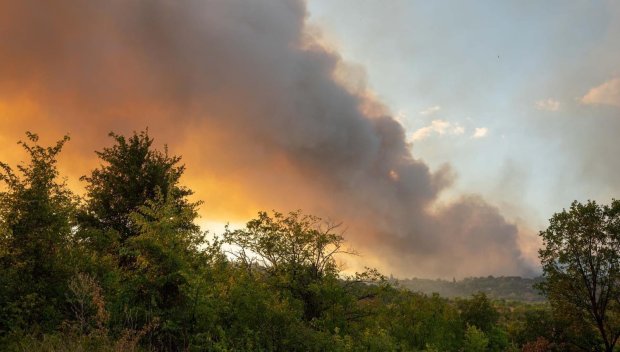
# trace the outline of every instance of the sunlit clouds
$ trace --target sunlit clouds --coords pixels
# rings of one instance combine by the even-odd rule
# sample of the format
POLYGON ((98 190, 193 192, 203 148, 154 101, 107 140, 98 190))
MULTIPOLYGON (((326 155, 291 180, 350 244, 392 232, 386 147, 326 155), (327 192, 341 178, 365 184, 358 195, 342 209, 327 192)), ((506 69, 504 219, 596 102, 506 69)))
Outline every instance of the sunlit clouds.
MULTIPOLYGON (((466 128, 460 124, 451 122, 444 120, 439 119, 431 121, 430 125, 418 129, 412 133, 411 138, 412 142, 418 142, 428 138, 434 135, 441 136, 459 136, 466 133, 466 128)), ((471 133, 471 138, 478 139, 486 137, 488 133, 488 128, 484 127, 475 127, 471 133)))
POLYGON ((596 87, 590 89, 585 96, 582 97, 581 101, 583 104, 594 105, 608 105, 618 107, 620 107, 620 78, 614 78, 596 87))
POLYGON ((442 135, 461 135, 466 131, 463 127, 457 123, 453 123, 443 120, 433 120, 430 125, 421 128, 415 131, 412 135, 412 141, 419 141, 429 137, 433 134, 442 135))
POLYGON ((488 133, 488 128, 484 127, 478 127, 480 128, 475 128, 475 129, 471 137, 475 139, 478 139, 486 137, 488 133))

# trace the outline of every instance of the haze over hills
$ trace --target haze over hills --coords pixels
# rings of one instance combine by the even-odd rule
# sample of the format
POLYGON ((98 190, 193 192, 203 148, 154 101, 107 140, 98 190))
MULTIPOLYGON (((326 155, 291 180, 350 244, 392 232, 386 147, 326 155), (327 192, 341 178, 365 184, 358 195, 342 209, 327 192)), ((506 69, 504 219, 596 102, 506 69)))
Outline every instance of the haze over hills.
POLYGON ((430 294, 437 293, 442 296, 451 298, 462 297, 468 297, 479 292, 484 292, 489 298, 528 302, 541 302, 546 300, 533 285, 542 281, 542 277, 532 278, 524 278, 516 276, 502 276, 498 277, 490 276, 486 277, 471 277, 460 280, 452 280, 412 278, 408 279, 396 280, 399 285, 412 291, 430 294))

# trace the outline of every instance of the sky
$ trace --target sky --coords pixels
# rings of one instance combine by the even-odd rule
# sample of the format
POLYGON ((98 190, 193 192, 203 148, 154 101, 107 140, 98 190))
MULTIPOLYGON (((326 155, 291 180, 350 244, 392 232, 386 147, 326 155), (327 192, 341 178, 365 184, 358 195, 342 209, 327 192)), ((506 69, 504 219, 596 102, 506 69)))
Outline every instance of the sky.
POLYGON ((94 151, 112 143, 107 132, 129 133, 148 127, 158 146, 168 145, 172 153, 182 155, 187 171, 183 181, 204 201, 200 222, 217 233, 226 221, 237 227, 261 210, 301 210, 342 223, 346 240, 362 255, 342 260, 350 271, 369 265, 399 277, 460 277, 490 275, 537 275, 538 235, 552 215, 575 200, 609 202, 620 190, 620 149, 616 138, 620 121, 620 4, 609 1, 507 1, 445 2, 441 1, 299 0, 195 0, 109 1, 61 0, 54 2, 0 0, 0 160, 14 164, 25 158, 16 143, 27 129, 37 133, 49 144, 68 132, 72 139, 60 160, 60 169, 75 192, 84 192, 79 177, 98 165, 94 151))

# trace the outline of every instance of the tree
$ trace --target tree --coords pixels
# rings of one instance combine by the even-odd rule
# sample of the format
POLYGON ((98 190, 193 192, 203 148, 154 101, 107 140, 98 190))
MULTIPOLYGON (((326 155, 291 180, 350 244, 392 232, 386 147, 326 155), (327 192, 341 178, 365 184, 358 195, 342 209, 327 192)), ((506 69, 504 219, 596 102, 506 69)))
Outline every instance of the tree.
POLYGON ((163 152, 153 148, 153 140, 146 131, 127 137, 110 133, 116 144, 97 153, 102 162, 101 166, 82 178, 87 183, 85 204, 78 218, 81 244, 93 254, 98 264, 110 259, 115 267, 100 270, 103 281, 113 281, 104 285, 111 297, 116 294, 111 314, 111 322, 122 322, 128 313, 132 316, 132 324, 141 327, 157 322, 158 326, 149 335, 152 343, 163 349, 175 349, 169 346, 182 346, 187 343, 187 334, 191 327, 191 300, 195 300, 196 292, 191 286, 192 277, 199 275, 196 271, 200 260, 204 236, 195 222, 199 202, 191 202, 188 198, 193 192, 179 183, 185 169, 178 156, 169 156, 166 147, 163 152))
POLYGON ((139 235, 140 229, 131 215, 149 201, 155 200, 159 193, 163 195, 163 201, 169 202, 177 215, 186 212, 193 213, 193 217, 181 216, 185 221, 175 223, 179 231, 197 231, 199 227, 193 222, 197 215, 196 210, 200 203, 192 203, 187 198, 194 193, 189 189, 180 185, 180 179, 185 169, 183 165, 179 165, 181 157, 168 155, 167 147, 162 152, 153 148, 153 140, 145 130, 128 138, 113 133, 109 135, 115 140, 116 144, 96 153, 103 163, 88 176, 83 176, 81 180, 86 181, 86 203, 78 217, 81 235, 86 243, 99 253, 107 252, 116 258, 119 266, 128 268, 135 264, 135 258, 131 255, 126 243, 128 239, 139 235))
POLYGON ((249 270, 260 269, 265 270, 272 284, 278 289, 289 292, 294 298, 302 301, 304 305, 304 314, 306 319, 310 320, 319 316, 324 309, 325 300, 319 299, 322 289, 329 287, 319 285, 336 279, 339 271, 336 264, 335 255, 342 253, 352 253, 344 248, 344 239, 341 234, 334 232, 340 225, 323 222, 320 218, 308 215, 303 215, 299 210, 286 215, 276 212, 271 216, 265 212, 259 212, 258 217, 248 222, 245 229, 225 232, 225 241, 239 248, 234 254, 244 265, 249 270))
POLYGON ((196 210, 190 207, 185 208, 180 212, 176 207, 172 196, 157 192, 154 200, 149 200, 130 215, 131 222, 138 228, 138 234, 128 239, 125 245, 126 251, 136 260, 132 270, 125 270, 122 275, 125 282, 124 292, 133 308, 140 308, 145 311, 136 311, 140 318, 150 315, 158 320, 160 325, 154 332, 154 343, 168 350, 175 350, 188 341, 187 333, 190 328, 192 299, 194 295, 190 282, 192 278, 201 274, 196 271, 200 265, 201 252, 200 248, 204 243, 204 235, 197 226, 192 227, 184 226, 197 218, 196 210))
POLYGON ((38 135, 27 132, 28 142, 19 142, 30 156, 29 164, 17 166, 17 174, 8 164, 0 163, 0 181, 4 183, 4 189, 0 194, 0 302, 0 330, 15 329, 26 327, 39 326, 45 330, 51 329, 62 319, 66 286, 67 281, 73 272, 70 254, 71 243, 73 235, 74 217, 77 199, 68 189, 64 181, 58 180, 57 157, 70 137, 66 136, 51 147, 38 146, 38 135))
POLYGON ((464 352, 482 352, 486 351, 489 344, 489 340, 483 331, 472 325, 467 325, 465 332, 464 344, 463 349, 464 352))
POLYGON ((471 325, 476 327, 485 333, 488 334, 496 324, 500 314, 497 311, 492 305, 490 301, 484 293, 480 292, 473 295, 471 299, 463 300, 458 301, 458 306, 461 312, 461 318, 466 325, 471 325))
MULTIPOLYGON (((185 208, 190 208, 198 206, 187 199, 194 192, 178 184, 185 169, 183 165, 179 165, 181 157, 168 155, 167 147, 161 152, 153 148, 153 140, 148 134, 148 130, 139 133, 135 133, 129 138, 113 133, 108 134, 115 140, 116 144, 96 153, 103 163, 102 167, 93 170, 90 176, 83 176, 82 180, 87 182, 86 188, 87 192, 85 211, 81 218, 82 225, 91 226, 108 231, 113 231, 118 237, 119 242, 123 243, 129 238, 138 234, 139 230, 132 222, 130 215, 149 200, 154 200, 159 192, 163 193, 164 197, 171 197, 175 207, 180 213, 185 208)), ((190 228, 196 227, 191 220, 179 226, 190 228)))
POLYGON ((605 351, 612 352, 620 335, 620 201, 614 199, 610 205, 600 205, 593 201, 582 204, 576 201, 572 203, 570 209, 555 214, 550 220, 550 226, 539 234, 543 240, 543 247, 539 252, 545 280, 540 287, 550 300, 555 313, 563 318, 577 319, 582 318, 596 328, 605 351))
POLYGON ((389 327, 391 335, 403 344, 408 346, 402 350, 432 350, 430 346, 438 351, 454 351, 459 349, 462 343, 463 335, 463 328, 459 318, 459 313, 456 307, 447 299, 435 294, 429 296, 404 289, 393 288, 382 293, 380 311, 377 317, 371 317, 371 322, 376 322, 377 326, 389 327))

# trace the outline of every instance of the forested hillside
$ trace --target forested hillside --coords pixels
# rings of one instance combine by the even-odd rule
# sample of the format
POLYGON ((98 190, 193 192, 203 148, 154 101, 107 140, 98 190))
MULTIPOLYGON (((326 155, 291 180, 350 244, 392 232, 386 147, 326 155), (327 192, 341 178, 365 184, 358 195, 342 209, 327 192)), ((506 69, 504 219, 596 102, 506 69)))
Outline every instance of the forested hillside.
POLYGON ((543 281, 542 278, 524 278, 511 276, 505 277, 504 276, 498 277, 489 276, 487 277, 480 277, 466 278, 462 280, 452 280, 452 281, 437 279, 436 280, 416 278, 396 280, 403 287, 415 292, 419 292, 427 294, 437 293, 442 296, 450 298, 461 297, 467 297, 479 292, 485 293, 489 298, 499 300, 508 300, 528 302, 541 302, 545 301, 544 296, 533 286, 543 281))

